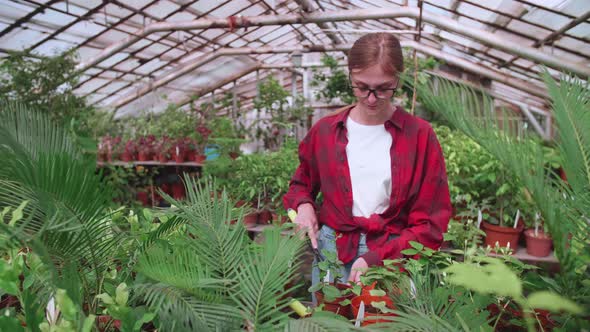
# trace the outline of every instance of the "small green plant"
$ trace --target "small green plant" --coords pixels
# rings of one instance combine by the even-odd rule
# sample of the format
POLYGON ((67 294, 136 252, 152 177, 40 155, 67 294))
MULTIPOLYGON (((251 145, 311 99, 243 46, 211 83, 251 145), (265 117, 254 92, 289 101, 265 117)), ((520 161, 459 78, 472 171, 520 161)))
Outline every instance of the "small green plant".
POLYGON ((324 55, 321 60, 322 64, 326 66, 328 73, 315 69, 311 85, 313 87, 318 87, 318 89, 316 97, 329 103, 338 99, 345 104, 352 104, 357 98, 352 93, 347 72, 339 67, 337 59, 328 55, 324 55))
POLYGON ((472 246, 476 246, 480 245, 483 241, 483 237, 485 237, 485 233, 477 227, 477 221, 470 218, 465 221, 450 220, 447 231, 444 235, 444 240, 451 242, 454 248, 462 248, 464 249, 472 246))
POLYGON ((125 283, 121 283, 117 287, 115 291, 114 297, 107 293, 103 293, 96 296, 106 307, 103 313, 110 315, 112 318, 121 321, 119 330, 123 332, 132 332, 141 330, 142 325, 151 321, 155 318, 155 314, 147 311, 144 306, 130 307, 128 303, 129 295, 129 289, 125 283))
POLYGON ((348 282, 342 279, 343 275, 341 272, 343 268, 343 263, 338 258, 336 252, 326 250, 322 250, 323 260, 317 263, 317 266, 320 272, 320 282, 312 286, 308 289, 310 293, 321 291, 324 296, 326 301, 333 301, 338 298, 351 293, 351 289, 347 288, 342 290, 335 286, 335 284, 345 284, 348 282), (323 280, 327 277, 334 282, 326 282, 323 280))

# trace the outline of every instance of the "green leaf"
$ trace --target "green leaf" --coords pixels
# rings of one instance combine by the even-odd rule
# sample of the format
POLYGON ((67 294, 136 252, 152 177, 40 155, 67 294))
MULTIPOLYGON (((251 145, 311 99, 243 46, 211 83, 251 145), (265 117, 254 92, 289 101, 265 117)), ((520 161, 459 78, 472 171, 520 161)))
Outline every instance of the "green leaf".
POLYGON ((319 282, 314 285, 310 286, 308 290, 310 292, 315 292, 321 290, 323 287, 323 283, 321 282, 319 282))
POLYGON ((372 301, 371 304, 373 307, 378 309, 383 313, 391 313, 395 312, 395 310, 388 308, 385 301, 372 301))
POLYGON ((412 256, 417 254, 418 252, 417 250, 413 249, 404 249, 406 250, 402 250, 401 253, 405 255, 412 256))
POLYGON ((120 306, 126 306, 128 300, 129 294, 129 292, 125 283, 120 283, 116 289, 116 295, 115 302, 120 306))
POLYGON ((422 251, 424 247, 424 245, 418 242, 414 241, 410 241, 409 244, 414 248, 419 251, 422 251))
POLYGON ((565 311, 574 314, 579 314, 583 313, 582 308, 575 303, 555 293, 548 291, 538 291, 540 292, 535 292, 530 295, 527 300, 529 305, 533 308, 544 309, 555 312, 565 311))
POLYGON ((340 302, 339 301, 339 305, 344 306, 350 305, 351 304, 351 300, 350 299, 346 299, 344 300, 340 302))
POLYGON ((508 296, 518 299, 522 297, 522 283, 516 274, 511 270, 500 259, 484 257, 480 260, 486 265, 480 265, 472 263, 456 263, 443 270, 448 274, 447 279, 449 283, 465 287, 480 293, 489 294, 493 294, 501 296, 508 296))
POLYGON ((341 296, 341 293, 335 286, 331 285, 325 285, 323 289, 323 293, 327 301, 332 301, 336 299, 337 297, 341 296))
POLYGON ((382 290, 381 290, 373 289, 375 290, 370 290, 370 292, 369 292, 371 296, 385 296, 386 294, 386 292, 382 290))
POLYGON ((67 295, 65 290, 61 289, 58 289, 55 296, 56 302, 60 309, 65 319, 71 321, 76 319, 76 315, 78 310, 71 299, 67 295))
POLYGON ((111 296, 110 295, 106 293, 101 293, 103 294, 96 295, 96 298, 101 299, 103 303, 107 305, 111 305, 115 303, 111 296))
POLYGON ((19 205, 17 209, 15 209, 12 213, 12 217, 9 223, 9 226, 14 226, 16 222, 22 219, 23 217, 23 211, 25 207, 28 203, 28 200, 25 200, 19 205))
POLYGON ((24 280, 23 283, 23 287, 24 289, 28 289, 33 284, 34 280, 34 276, 32 275, 27 275, 24 280))
POLYGON ((352 291, 355 295, 360 296, 362 291, 362 286, 358 284, 355 284, 352 289, 352 291))
POLYGON ((81 331, 82 332, 89 332, 91 331, 94 324, 94 322, 96 318, 96 316, 92 314, 89 315, 89 316, 84 319, 83 325, 81 331))
POLYGON ((6 316, 4 315, 0 315, 0 331, 9 331, 18 332, 25 331, 19 320, 15 317, 6 316))

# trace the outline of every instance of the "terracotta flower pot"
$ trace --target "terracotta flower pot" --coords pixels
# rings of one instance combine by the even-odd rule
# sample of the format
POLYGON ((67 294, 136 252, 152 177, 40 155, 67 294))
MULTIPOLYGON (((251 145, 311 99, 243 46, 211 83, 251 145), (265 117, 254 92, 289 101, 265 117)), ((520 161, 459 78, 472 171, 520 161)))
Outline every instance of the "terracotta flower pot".
POLYGON ((258 219, 259 215, 258 212, 254 212, 243 216, 243 222, 246 226, 250 226, 258 224, 258 219))
MULTIPOLYGON (((333 301, 328 301, 324 298, 324 294, 320 291, 316 291, 315 294, 318 304, 319 305, 324 304, 323 310, 332 312, 347 318, 352 319, 353 318, 350 304, 343 306, 339 303, 347 299, 351 300, 354 296, 353 292, 344 296, 335 298, 333 301)), ((341 291, 352 288, 349 285, 340 283, 334 284, 330 283, 341 291)))
POLYGON ((121 160, 124 162, 129 162, 133 161, 135 156, 131 153, 127 151, 124 151, 121 156, 121 160))
POLYGON ((137 200, 141 202, 143 206, 149 206, 149 196, 147 192, 145 191, 138 191, 136 195, 137 200))
POLYGON ((273 219, 272 214, 272 212, 268 210, 264 210, 259 212, 258 223, 262 224, 266 224, 271 223, 273 219))
POLYGON ((172 194, 173 198, 177 200, 181 200, 185 198, 185 190, 184 186, 182 182, 177 182, 172 184, 172 194))
POLYGON ((537 237, 534 233, 534 229, 527 229, 524 233, 527 245, 526 250, 529 255, 539 257, 544 257, 548 256, 551 252, 552 246, 552 238, 547 234, 542 231, 538 231, 537 237))
POLYGON ((517 228, 500 226, 494 225, 484 221, 482 224, 482 228, 486 234, 484 244, 494 248, 497 241, 500 247, 507 247, 509 243, 514 252, 518 246, 518 242, 520 234, 524 228, 523 224, 519 221, 517 228))
POLYGON ((139 150, 138 153, 138 160, 141 161, 147 161, 151 160, 151 153, 147 150, 139 150))
POLYGON ((158 156, 158 161, 161 163, 167 163, 169 160, 169 158, 167 154, 165 153, 159 153, 158 156))
POLYGON ((206 156, 201 154, 195 154, 194 161, 194 162, 199 163, 201 164, 205 162, 206 158, 206 156))
POLYGON ((384 323, 391 322, 391 319, 387 317, 395 317, 396 315, 392 313, 382 313, 377 309, 372 307, 371 304, 373 302, 379 302, 384 301, 387 307, 393 310, 396 309, 390 297, 384 296, 372 296, 368 294, 364 294, 352 298, 351 303, 353 318, 357 317, 361 302, 365 302, 365 310, 364 319, 361 323, 361 326, 365 326, 374 324, 379 323, 384 323))

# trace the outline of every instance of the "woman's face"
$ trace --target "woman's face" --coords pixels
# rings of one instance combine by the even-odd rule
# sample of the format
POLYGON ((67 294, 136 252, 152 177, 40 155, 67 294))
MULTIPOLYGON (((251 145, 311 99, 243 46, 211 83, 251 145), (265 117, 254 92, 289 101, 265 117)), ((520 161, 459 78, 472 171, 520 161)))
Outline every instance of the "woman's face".
POLYGON ((380 118, 387 115, 392 109, 392 98, 394 94, 394 89, 398 87, 399 78, 390 74, 384 72, 380 65, 377 64, 362 70, 354 71, 351 74, 351 83, 353 88, 353 92, 357 99, 358 103, 365 116, 372 118, 380 118))

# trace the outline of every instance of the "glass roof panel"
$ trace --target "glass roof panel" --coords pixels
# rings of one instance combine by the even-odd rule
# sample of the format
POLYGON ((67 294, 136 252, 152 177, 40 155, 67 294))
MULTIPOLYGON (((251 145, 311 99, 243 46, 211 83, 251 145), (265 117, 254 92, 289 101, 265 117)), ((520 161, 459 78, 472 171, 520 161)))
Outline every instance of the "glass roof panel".
POLYGON ((160 19, 162 19, 168 15, 169 14, 178 9, 180 6, 169 1, 156 1, 155 3, 146 9, 144 11, 149 14, 154 16, 160 19))
POLYGON ((590 39, 590 24, 586 23, 582 23, 578 25, 569 30, 568 29, 568 33, 581 38, 586 38, 590 39))
POLYGON ((58 40, 53 39, 46 42, 40 45, 33 50, 40 55, 53 56, 62 53, 76 46, 76 44, 58 40))
POLYGON ((226 4, 216 9, 209 14, 209 16, 220 17, 227 17, 233 15, 238 12, 240 12, 240 8, 244 8, 251 4, 249 1, 245 0, 234 0, 230 1, 226 4))
POLYGON ((0 43, 3 48, 14 50, 22 50, 27 48, 31 46, 44 39, 47 35, 41 32, 30 29, 22 30, 24 29, 17 28, 5 35, 0 38, 0 43))
POLYGON ((148 74, 152 71, 166 64, 162 61, 158 59, 154 59, 150 61, 135 69, 134 68, 134 72, 142 74, 148 74))
POLYGON ((182 11, 184 12, 178 12, 174 14, 166 19, 167 22, 179 22, 192 20, 196 19, 196 16, 190 13, 186 12, 182 11))
POLYGON ((564 16, 558 15, 542 9, 532 9, 531 11, 523 16, 524 19, 548 28, 552 30, 557 30, 571 21, 564 16))
POLYGON ((201 0, 194 3, 189 6, 195 9, 201 13, 207 12, 216 7, 220 4, 220 0, 201 0))
POLYGON ((129 54, 127 53, 118 53, 113 56, 106 59, 98 64, 99 66, 104 67, 110 67, 115 64, 129 57, 129 54))

